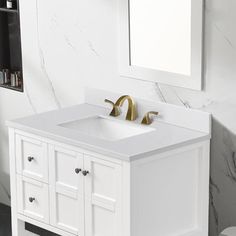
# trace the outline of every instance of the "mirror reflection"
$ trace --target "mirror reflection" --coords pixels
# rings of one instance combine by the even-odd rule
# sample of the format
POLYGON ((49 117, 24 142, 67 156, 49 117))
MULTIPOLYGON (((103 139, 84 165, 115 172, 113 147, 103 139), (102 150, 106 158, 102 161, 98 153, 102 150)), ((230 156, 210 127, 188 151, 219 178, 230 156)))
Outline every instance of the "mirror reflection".
POLYGON ((130 65, 140 67, 163 71, 190 76, 191 74, 191 0, 185 0, 129 0, 129 7, 130 29, 130 65))

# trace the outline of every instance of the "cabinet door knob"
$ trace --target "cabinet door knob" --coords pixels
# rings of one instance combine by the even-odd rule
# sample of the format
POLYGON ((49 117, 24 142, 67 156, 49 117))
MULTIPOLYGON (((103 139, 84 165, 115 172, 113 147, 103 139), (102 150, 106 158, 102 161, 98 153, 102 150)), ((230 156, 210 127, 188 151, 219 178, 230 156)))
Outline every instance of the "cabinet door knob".
POLYGON ((82 170, 83 169, 77 168, 75 170, 76 175, 77 174, 79 174, 82 170))
POLYGON ((34 159, 34 157, 30 156, 28 158, 29 163, 30 161, 31 163, 34 159))
POLYGON ((90 172, 85 170, 81 172, 83 173, 82 174, 85 176, 87 176, 89 173, 90 172))
POLYGON ((29 202, 31 202, 31 203, 35 201, 35 198, 33 197, 29 197, 29 202))

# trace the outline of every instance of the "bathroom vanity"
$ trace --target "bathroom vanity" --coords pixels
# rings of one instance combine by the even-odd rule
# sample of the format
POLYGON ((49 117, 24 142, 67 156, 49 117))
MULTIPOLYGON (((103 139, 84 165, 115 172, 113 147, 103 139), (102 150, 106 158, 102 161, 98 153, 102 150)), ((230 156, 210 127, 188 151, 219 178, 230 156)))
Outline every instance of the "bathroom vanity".
POLYGON ((154 103, 136 99, 140 116, 135 122, 125 121, 123 116, 114 118, 109 116, 110 110, 109 105, 104 103, 105 98, 115 101, 119 97, 117 94, 89 89, 86 93, 86 103, 72 107, 7 122, 9 129, 12 207, 12 218, 13 236, 25 236, 24 222, 27 222, 63 236, 188 236, 208 236, 208 199, 209 177, 209 151, 211 127, 211 117, 208 113, 179 107, 163 103, 154 103), (151 110, 159 111, 159 115, 151 125, 140 125, 144 113, 151 110))

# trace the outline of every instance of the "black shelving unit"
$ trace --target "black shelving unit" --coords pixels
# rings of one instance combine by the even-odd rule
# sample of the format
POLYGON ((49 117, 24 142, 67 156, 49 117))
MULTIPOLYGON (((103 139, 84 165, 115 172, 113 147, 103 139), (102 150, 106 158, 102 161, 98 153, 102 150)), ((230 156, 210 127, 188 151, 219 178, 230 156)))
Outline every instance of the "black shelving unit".
POLYGON ((19 2, 19 0, 17 0, 17 5, 15 9, 6 9, 6 0, 0 0, 0 72, 4 69, 8 69, 13 73, 20 70, 21 85, 18 87, 13 87, 10 83, 4 84, 0 84, 0 87, 14 90, 19 92, 23 92, 23 82, 22 59, 21 46, 20 25, 19 2))
POLYGON ((9 9, 5 7, 0 7, 0 12, 4 12, 13 13, 18 13, 18 10, 16 9, 9 9))

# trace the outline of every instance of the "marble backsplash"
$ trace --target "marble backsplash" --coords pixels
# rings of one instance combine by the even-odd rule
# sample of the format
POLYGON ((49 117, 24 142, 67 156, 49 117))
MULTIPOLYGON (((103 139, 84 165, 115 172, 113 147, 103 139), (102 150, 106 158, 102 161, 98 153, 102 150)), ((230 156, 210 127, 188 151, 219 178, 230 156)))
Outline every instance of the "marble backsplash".
POLYGON ((20 0, 22 44, 25 90, 24 94, 17 93, 12 91, 1 89, 0 98, 0 202, 10 204, 9 184, 8 142, 7 131, 4 120, 20 117, 77 104, 83 102, 84 87, 94 87, 121 93, 125 93, 149 100, 157 100, 191 108, 202 109, 213 113, 213 134, 211 150, 210 210, 210 236, 216 236, 225 228, 229 226, 236 226, 236 126, 235 118, 236 114, 236 32, 234 22, 236 22, 236 0, 206 0, 205 9, 204 91, 200 92, 178 88, 120 77, 118 70, 118 0, 71 0, 66 2, 61 0, 42 1, 36 0, 20 0))

